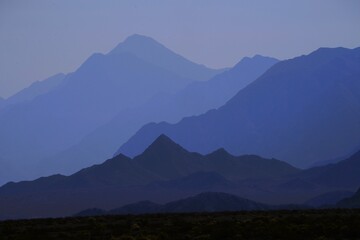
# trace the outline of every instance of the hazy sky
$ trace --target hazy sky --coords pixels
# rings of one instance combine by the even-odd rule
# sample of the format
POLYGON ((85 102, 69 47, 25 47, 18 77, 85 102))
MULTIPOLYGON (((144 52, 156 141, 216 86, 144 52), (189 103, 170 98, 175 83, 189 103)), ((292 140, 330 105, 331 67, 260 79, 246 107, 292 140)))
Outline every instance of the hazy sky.
POLYGON ((215 68, 232 66, 243 57, 258 54, 266 55, 284 59, 307 53, 322 46, 331 47, 341 46, 353 48, 360 45, 360 0, 301 0, 297 1, 283 0, 250 0, 246 1, 236 0, 180 0, 176 1, 166 0, 124 0, 120 1, 110 0, 95 1, 89 0, 18 0, 0 0, 0 96, 7 97, 37 80, 42 80, 51 75, 61 72, 67 73, 73 71, 89 56, 95 52, 106 53, 130 35, 136 33, 151 36, 171 49, 193 61, 215 68))

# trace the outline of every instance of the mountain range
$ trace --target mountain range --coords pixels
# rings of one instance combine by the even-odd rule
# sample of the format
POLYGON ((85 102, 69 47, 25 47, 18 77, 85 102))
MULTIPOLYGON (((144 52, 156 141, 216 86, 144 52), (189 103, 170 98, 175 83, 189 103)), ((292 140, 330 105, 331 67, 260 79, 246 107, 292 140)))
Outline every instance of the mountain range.
POLYGON ((98 209, 86 209, 76 214, 76 216, 85 216, 108 215, 142 214, 157 213, 174 213, 197 212, 215 212, 238 211, 251 211, 270 210, 276 207, 256 202, 236 196, 231 194, 215 192, 205 192, 194 196, 164 204, 158 204, 148 201, 144 201, 132 204, 125 205, 119 208, 116 208, 109 211, 98 209))
POLYGON ((360 145, 360 80, 360 48, 351 49, 341 48, 320 48, 310 54, 279 62, 273 66, 256 80, 240 91, 222 107, 208 112, 199 116, 188 117, 175 124, 171 124, 164 122, 156 124, 147 124, 116 152, 134 156, 140 153, 159 135, 164 133, 189 150, 206 154, 218 148, 222 147, 234 155, 255 154, 284 160, 296 166, 303 167, 308 166, 317 161, 326 160, 339 156, 344 156, 360 145))
POLYGON ((251 58, 246 57, 232 68, 219 74, 207 81, 195 82, 191 83, 183 89, 173 94, 160 94, 150 100, 141 106, 120 111, 115 117, 86 136, 77 144, 67 149, 48 158, 43 159, 37 168, 43 168, 47 170, 41 172, 49 174, 56 172, 60 172, 64 174, 70 174, 84 167, 101 162, 104 159, 111 157, 121 144, 125 143, 133 134, 145 124, 152 122, 168 121, 173 122, 180 121, 183 117, 196 115, 221 106, 232 97, 240 90, 253 81, 272 66, 279 61, 275 59, 258 55, 251 58))
POLYGON ((129 37, 123 42, 119 44, 111 51, 110 51, 109 55, 115 55, 125 53, 130 53, 138 58, 155 65, 161 68, 174 73, 186 79, 191 79, 201 81, 207 80, 211 78, 217 74, 223 72, 223 69, 217 70, 207 68, 203 65, 197 64, 188 60, 180 55, 173 52, 160 43, 149 37, 137 34, 134 34, 129 37))
MULTIPOLYGON (((11 174, 13 180, 22 179, 27 179, 47 174, 39 170, 46 168, 39 167, 36 163, 63 151, 78 143, 86 136, 102 125, 107 123, 122 111, 140 106, 159 94, 171 94, 183 88, 201 76, 201 80, 206 80, 223 71, 210 69, 189 61, 145 36, 134 35, 130 37, 106 55, 97 53, 88 58, 76 71, 65 76, 60 74, 41 82, 36 83, 5 101, 9 103, 9 107, 3 108, 0 112, 0 158, 4 166, 13 165, 12 169, 7 169, 11 174), (154 51, 159 51, 158 57, 151 58, 155 62, 149 62, 149 53, 154 54, 154 51), (182 68, 190 70, 182 75, 177 74, 182 68), (143 56, 133 48, 137 47, 144 50, 143 56), (167 65, 171 62, 171 67, 167 65), (191 71, 194 75, 190 76, 191 71)), ((9 180, 1 176, 0 182, 9 180)), ((82 158, 76 161, 82 162, 82 158)))
MULTIPOLYGON (((63 79, 67 76, 65 74, 61 73, 52 76, 46 79, 41 81, 37 81, 31 84, 29 87, 25 88, 11 96, 5 100, 4 99, 4 103, 3 107, 6 106, 20 103, 28 101, 30 101, 43 94, 45 94, 51 91, 63 83, 63 79)), ((2 108, 0 105, 0 109, 2 108)))
POLYGON ((343 199, 337 203, 337 207, 346 208, 360 208, 360 188, 355 194, 347 198, 343 199))
POLYGON ((245 198, 271 205, 303 204, 309 199, 327 193, 337 191, 355 191, 360 186, 356 176, 360 170, 359 165, 360 160, 359 153, 334 165, 305 170, 298 169, 284 162, 273 159, 265 159, 254 155, 234 156, 221 149, 207 155, 188 151, 162 134, 141 154, 132 159, 121 154, 100 164, 83 169, 69 176, 55 175, 40 178, 33 181, 24 181, 16 183, 10 182, 0 188, 0 213, 11 218, 34 217, 47 217, 71 215, 84 209, 97 208, 108 210, 122 205, 146 200, 163 203, 195 195, 204 192, 221 192, 239 195, 245 198), (336 181, 331 180, 336 173, 336 181))

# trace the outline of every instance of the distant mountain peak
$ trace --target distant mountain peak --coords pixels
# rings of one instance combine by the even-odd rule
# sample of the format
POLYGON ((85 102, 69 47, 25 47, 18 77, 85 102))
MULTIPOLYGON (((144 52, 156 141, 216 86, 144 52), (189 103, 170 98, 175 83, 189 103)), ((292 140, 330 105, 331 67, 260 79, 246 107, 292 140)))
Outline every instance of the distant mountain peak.
POLYGON ((207 156, 212 157, 218 158, 221 157, 225 157, 232 156, 231 154, 227 152, 224 148, 220 148, 216 150, 207 155, 207 156))
POLYGON ((135 47, 139 47, 145 49, 145 47, 148 48, 161 48, 166 49, 166 47, 152 38, 144 35, 136 34, 134 34, 128 37, 115 48, 112 52, 117 51, 117 49, 120 49, 120 51, 126 49, 130 50, 131 48, 135 47))
POLYGON ((161 152, 186 151, 185 149, 171 139, 167 136, 164 134, 162 134, 158 136, 153 142, 144 152, 144 154, 149 153, 161 152))
POLYGON ((129 36, 125 39, 124 44, 125 42, 142 41, 147 41, 159 43, 157 41, 152 38, 151 37, 139 34, 134 34, 129 36))
POLYGON ((138 34, 135 34, 128 37, 122 42, 117 45, 109 54, 119 54, 125 52, 130 53, 143 60, 149 62, 162 68, 173 72, 180 76, 185 77, 192 80, 207 80, 219 73, 224 71, 222 69, 218 70, 210 69, 202 65, 193 62, 176 53, 154 39, 150 37, 138 34))

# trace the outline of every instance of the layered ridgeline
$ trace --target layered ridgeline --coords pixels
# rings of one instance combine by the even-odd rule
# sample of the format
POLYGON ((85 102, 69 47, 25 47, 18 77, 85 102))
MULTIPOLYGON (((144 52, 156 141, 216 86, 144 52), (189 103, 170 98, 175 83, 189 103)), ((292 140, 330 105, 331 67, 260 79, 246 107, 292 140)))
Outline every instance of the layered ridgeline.
POLYGON ((346 198, 342 200, 337 203, 337 206, 343 208, 360 208, 360 188, 355 194, 350 197, 346 198))
MULTIPOLYGON (((209 78, 220 72, 191 62, 176 54, 150 38, 137 35, 130 37, 108 54, 94 54, 81 65, 75 72, 66 75, 61 84, 53 87, 38 89, 35 85, 8 100, 19 103, 3 109, 0 113, 0 157, 2 166, 11 163, 15 172, 11 173, 12 179, 22 179, 40 175, 38 166, 33 169, 29 169, 35 162, 60 152, 77 143, 85 136, 110 120, 123 110, 141 105, 160 93, 173 93, 183 88, 200 76, 202 80, 209 78), (183 68, 190 70, 183 75, 177 74, 183 68), (144 52, 143 56, 133 48, 142 49, 144 52), (43 93, 34 98, 34 92, 43 93), (151 63, 148 54, 154 55, 151 63), (28 99, 20 102, 15 99, 28 99), (159 52, 158 56, 153 52, 159 52), (171 66, 167 65, 171 61, 171 66), (195 73, 192 77, 191 72, 195 73)), ((0 183, 9 180, 0 176, 0 183)))
POLYGON ((5 101, 1 96, 0 98, 0 109, 4 106, 5 102, 5 101))
POLYGON ((152 38, 136 34, 129 37, 123 42, 114 48, 109 54, 110 55, 114 54, 115 55, 125 53, 130 53, 135 56, 147 62, 149 62, 155 65, 172 72, 181 77, 200 81, 209 79, 215 75, 222 72, 224 70, 218 70, 210 69, 202 65, 194 63, 179 55, 171 51, 164 46, 153 39, 152 38))
POLYGON ((214 212, 237 211, 251 211, 270 210, 275 208, 275 207, 242 198, 235 195, 225 193, 213 192, 205 192, 194 196, 164 204, 158 204, 148 201, 144 201, 127 205, 108 211, 100 209, 90 209, 84 210, 76 214, 76 216, 88 216, 105 215, 138 214, 161 213, 175 213, 198 212, 214 212))
MULTIPOLYGON (((5 100, 3 107, 6 106, 20 103, 28 101, 30 101, 36 98, 36 97, 49 92, 56 88, 61 84, 63 83, 63 79, 67 76, 64 74, 60 73, 52 76, 46 79, 41 81, 37 81, 33 83, 28 87, 19 91, 5 100)), ((0 108, 1 110, 1 105, 0 108)))
POLYGON ((192 83, 183 89, 174 94, 160 94, 153 98, 145 104, 141 106, 121 111, 110 121, 89 134, 85 137, 77 144, 49 158, 42 160, 38 168, 43 168, 45 173, 50 173, 59 172, 67 174, 72 173, 82 168, 99 162, 112 156, 114 152, 144 125, 150 122, 155 122, 164 121, 175 122, 186 116, 191 116, 203 113, 211 109, 220 107, 224 104, 240 90, 250 83, 255 80, 279 60, 272 58, 257 55, 251 58, 244 58, 232 68, 224 72, 219 74, 207 81, 197 82, 192 83))
POLYGON ((238 185, 238 181, 244 181, 248 179, 274 179, 291 174, 296 174, 299 170, 283 162, 272 159, 266 159, 256 156, 244 156, 236 157, 228 154, 223 148, 207 156, 189 152, 163 134, 140 155, 132 159, 121 154, 101 164, 86 168, 70 176, 56 175, 45 177, 32 181, 25 181, 17 183, 8 183, 0 188, 0 212, 4 215, 14 217, 54 216, 69 215, 87 208, 98 208, 111 209, 123 204, 144 200, 148 200, 160 202, 166 202, 206 191, 219 191, 236 192, 243 188, 238 185))
POLYGON ((239 92, 223 106, 217 110, 211 111, 199 116, 186 118, 175 124, 162 123, 145 125, 138 133, 119 149, 118 153, 122 153, 133 156, 143 151, 159 134, 164 133, 191 151, 197 151, 203 153, 208 153, 218 148, 222 147, 234 154, 255 154, 282 159, 297 166, 307 166, 317 161, 326 160, 346 155, 360 145, 360 48, 353 49, 337 48, 320 48, 311 54, 280 62, 272 67, 258 79, 239 92))
POLYGON ((164 203, 191 196, 204 192, 222 192, 236 194, 242 197, 256 201, 274 205, 285 204, 290 208, 289 204, 301 204, 316 197, 321 198, 321 205, 332 204, 335 197, 328 198, 320 197, 326 194, 334 196, 335 192, 355 191, 359 187, 360 154, 355 154, 350 158, 333 165, 306 170, 300 170, 284 162, 273 159, 265 159, 255 155, 233 156, 223 149, 219 149, 207 155, 187 151, 166 136, 161 135, 141 154, 132 159, 121 154, 100 164, 86 168, 70 176, 56 175, 45 177, 32 181, 27 181, 6 184, 0 188, 0 212, 9 218, 61 216, 70 215, 88 208, 113 209, 122 205, 146 200, 160 203, 164 203))

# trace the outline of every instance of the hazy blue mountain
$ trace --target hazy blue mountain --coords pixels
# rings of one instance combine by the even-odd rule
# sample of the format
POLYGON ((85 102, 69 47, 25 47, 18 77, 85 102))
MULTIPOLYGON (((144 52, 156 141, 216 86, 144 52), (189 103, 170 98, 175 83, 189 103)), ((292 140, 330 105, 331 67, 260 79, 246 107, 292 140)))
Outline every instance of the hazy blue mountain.
POLYGON ((204 191, 236 191, 237 181, 251 179, 258 179, 278 178, 299 172, 299 170, 281 161, 261 158, 254 156, 244 156, 236 157, 229 154, 223 150, 219 150, 207 156, 189 152, 164 135, 161 135, 140 155, 132 159, 120 154, 113 158, 108 160, 101 164, 86 168, 70 176, 56 175, 40 178, 33 181, 24 181, 16 183, 10 182, 0 188, 0 212, 10 216, 18 217, 41 216, 56 216, 77 212, 85 208, 101 208, 110 209, 123 204, 144 200, 164 202, 189 196, 204 191))
POLYGON ((210 191, 220 190, 235 188, 236 186, 235 184, 216 172, 196 172, 186 176, 170 180, 157 182, 153 183, 152 186, 163 188, 167 188, 183 190, 188 191, 188 190, 195 191, 200 191, 198 190, 205 191, 203 190, 210 191))
POLYGON ((205 192, 194 196, 171 202, 162 205, 147 201, 142 201, 137 203, 125 205, 125 206, 107 211, 99 209, 89 209, 79 212, 76 216, 112 215, 133 214, 165 213, 173 213, 196 212, 213 212, 236 211, 251 211, 268 210, 274 208, 271 206, 246 199, 231 194, 218 192, 205 192))
POLYGON ((355 194, 350 197, 346 198, 343 199, 338 202, 336 206, 338 207, 345 208, 360 208, 360 188, 355 194))
POLYGON ((149 37, 137 34, 136 34, 129 37, 123 42, 114 48, 109 54, 130 53, 134 55, 143 60, 151 63, 185 78, 196 80, 207 80, 219 73, 223 72, 223 69, 218 70, 210 69, 204 66, 205 65, 196 64, 175 53, 153 39, 149 37))
POLYGON ((68 174, 87 166, 102 161, 103 159, 111 157, 121 144, 125 143, 142 126, 147 123, 163 121, 176 122, 187 116, 191 116, 200 114, 214 108, 217 108, 224 104, 241 89, 253 81, 279 60, 273 58, 265 57, 257 55, 251 58, 246 57, 229 70, 219 74, 207 81, 199 82, 195 82, 174 94, 160 94, 153 98, 144 105, 134 108, 121 111, 110 121, 85 137, 77 144, 64 151, 49 158, 43 160, 40 165, 51 173, 58 172, 68 174))
POLYGON ((319 167, 321 166, 325 166, 331 164, 335 164, 343 160, 345 160, 347 159, 359 151, 360 147, 360 146, 357 146, 354 148, 349 152, 347 154, 335 157, 326 160, 318 161, 310 165, 309 168, 319 167))
POLYGON ((360 182, 360 151, 359 151, 350 157, 344 160, 337 163, 319 167, 316 167, 302 171, 300 175, 302 179, 306 179, 314 183, 319 184, 326 186, 344 188, 349 190, 353 190, 357 189, 360 182))
POLYGON ((162 210, 164 212, 212 212, 235 211, 239 211, 262 210, 267 210, 271 208, 268 205, 256 202, 233 195, 225 193, 221 193, 205 192, 207 193, 202 193, 193 197, 188 198, 165 204, 162 210))
MULTIPOLYGON (((322 202, 332 202, 338 199, 339 193, 356 190, 359 180, 359 171, 360 153, 354 155, 348 159, 333 165, 304 170, 297 169, 283 162, 272 159, 264 159, 253 155, 233 156, 222 149, 206 155, 188 151, 162 134, 140 155, 132 159, 121 154, 100 164, 89 167, 69 176, 55 175, 40 178, 33 181, 11 182, 0 187, 0 213, 11 218, 65 216, 86 209, 95 208, 109 210, 127 204, 142 201, 140 205, 132 204, 117 213, 141 213, 150 208, 152 212, 157 211, 157 206, 144 200, 161 203, 161 211, 171 212, 180 211, 215 211, 230 210, 216 207, 219 200, 202 198, 193 202, 183 201, 180 205, 162 204, 204 192, 213 191, 240 195, 245 198, 273 205, 272 209, 295 209, 307 207, 300 204, 309 199, 314 199, 312 205, 322 202), (202 200, 210 204, 202 204, 202 200)), ((233 205, 229 198, 229 202, 224 202, 222 207, 233 205)), ((234 210, 241 210, 240 206, 230 209, 234 210)))
POLYGON ((1 96, 0 99, 0 109, 4 106, 5 102, 5 98, 4 100, 1 96))
MULTIPOLYGON (((19 103, 0 112, 0 155, 3 161, 11 162, 16 170, 12 175, 12 180, 29 178, 42 175, 43 171, 49 169, 33 164, 42 159, 52 156, 78 143, 84 137, 100 126, 108 122, 120 112, 126 109, 134 108, 143 104, 159 93, 173 93, 183 88, 191 82, 195 77, 191 79, 180 76, 157 65, 141 59, 129 52, 104 54, 94 54, 88 59, 74 72, 68 75, 63 79, 64 83, 50 91, 37 97, 30 101, 19 103)), ((131 43, 133 39, 137 45, 136 39, 130 38, 125 42, 131 43)), ((0 183, 9 180, 0 176, 0 183)), ((153 44, 153 40, 145 38, 144 42, 149 41, 153 44)), ((84 161, 83 157, 77 161, 84 161)))
POLYGON ((52 76, 46 79, 41 81, 37 81, 33 83, 28 87, 18 92, 10 97, 6 99, 6 105, 19 103, 32 100, 36 97, 43 94, 47 93, 52 90, 54 89, 62 83, 66 75, 61 73, 52 76))
POLYGON ((130 214, 134 215, 141 214, 164 213, 168 213, 199 212, 210 212, 233 211, 255 211, 272 209, 272 207, 268 205, 259 203, 230 194, 217 192, 205 192, 192 197, 176 201, 170 202, 166 204, 157 204, 150 201, 142 201, 132 204, 128 204, 118 208, 107 211, 98 208, 86 209, 74 215, 77 216, 90 216, 113 215, 126 215, 130 214))
POLYGON ((281 62, 276 64, 255 81, 240 91, 222 107, 199 116, 186 118, 175 124, 164 123, 146 125, 140 130, 125 144, 117 151, 132 156, 141 152, 159 135, 163 133, 169 136, 187 149, 203 153, 208 153, 218 148, 223 147, 233 154, 237 155, 250 153, 284 160, 298 166, 308 166, 314 162, 344 155, 360 144, 360 80, 360 48, 353 49, 337 48, 321 48, 310 54, 281 62))
POLYGON ((201 171, 210 172, 216 172, 229 179, 241 179, 261 177, 274 177, 297 173, 299 170, 286 163, 275 159, 266 159, 252 155, 247 155, 236 157, 228 153, 223 149, 216 150, 212 153, 205 156, 197 153, 189 152, 166 136, 161 134, 142 154, 132 159, 143 168, 148 170, 165 179, 174 179, 180 177, 186 176, 193 173, 201 171))
POLYGON ((304 204, 315 207, 327 207, 332 206, 339 202, 341 200, 345 198, 347 198, 353 195, 354 193, 355 192, 347 191, 343 191, 339 190, 341 191, 337 191, 325 193, 310 199, 305 202, 304 204))

